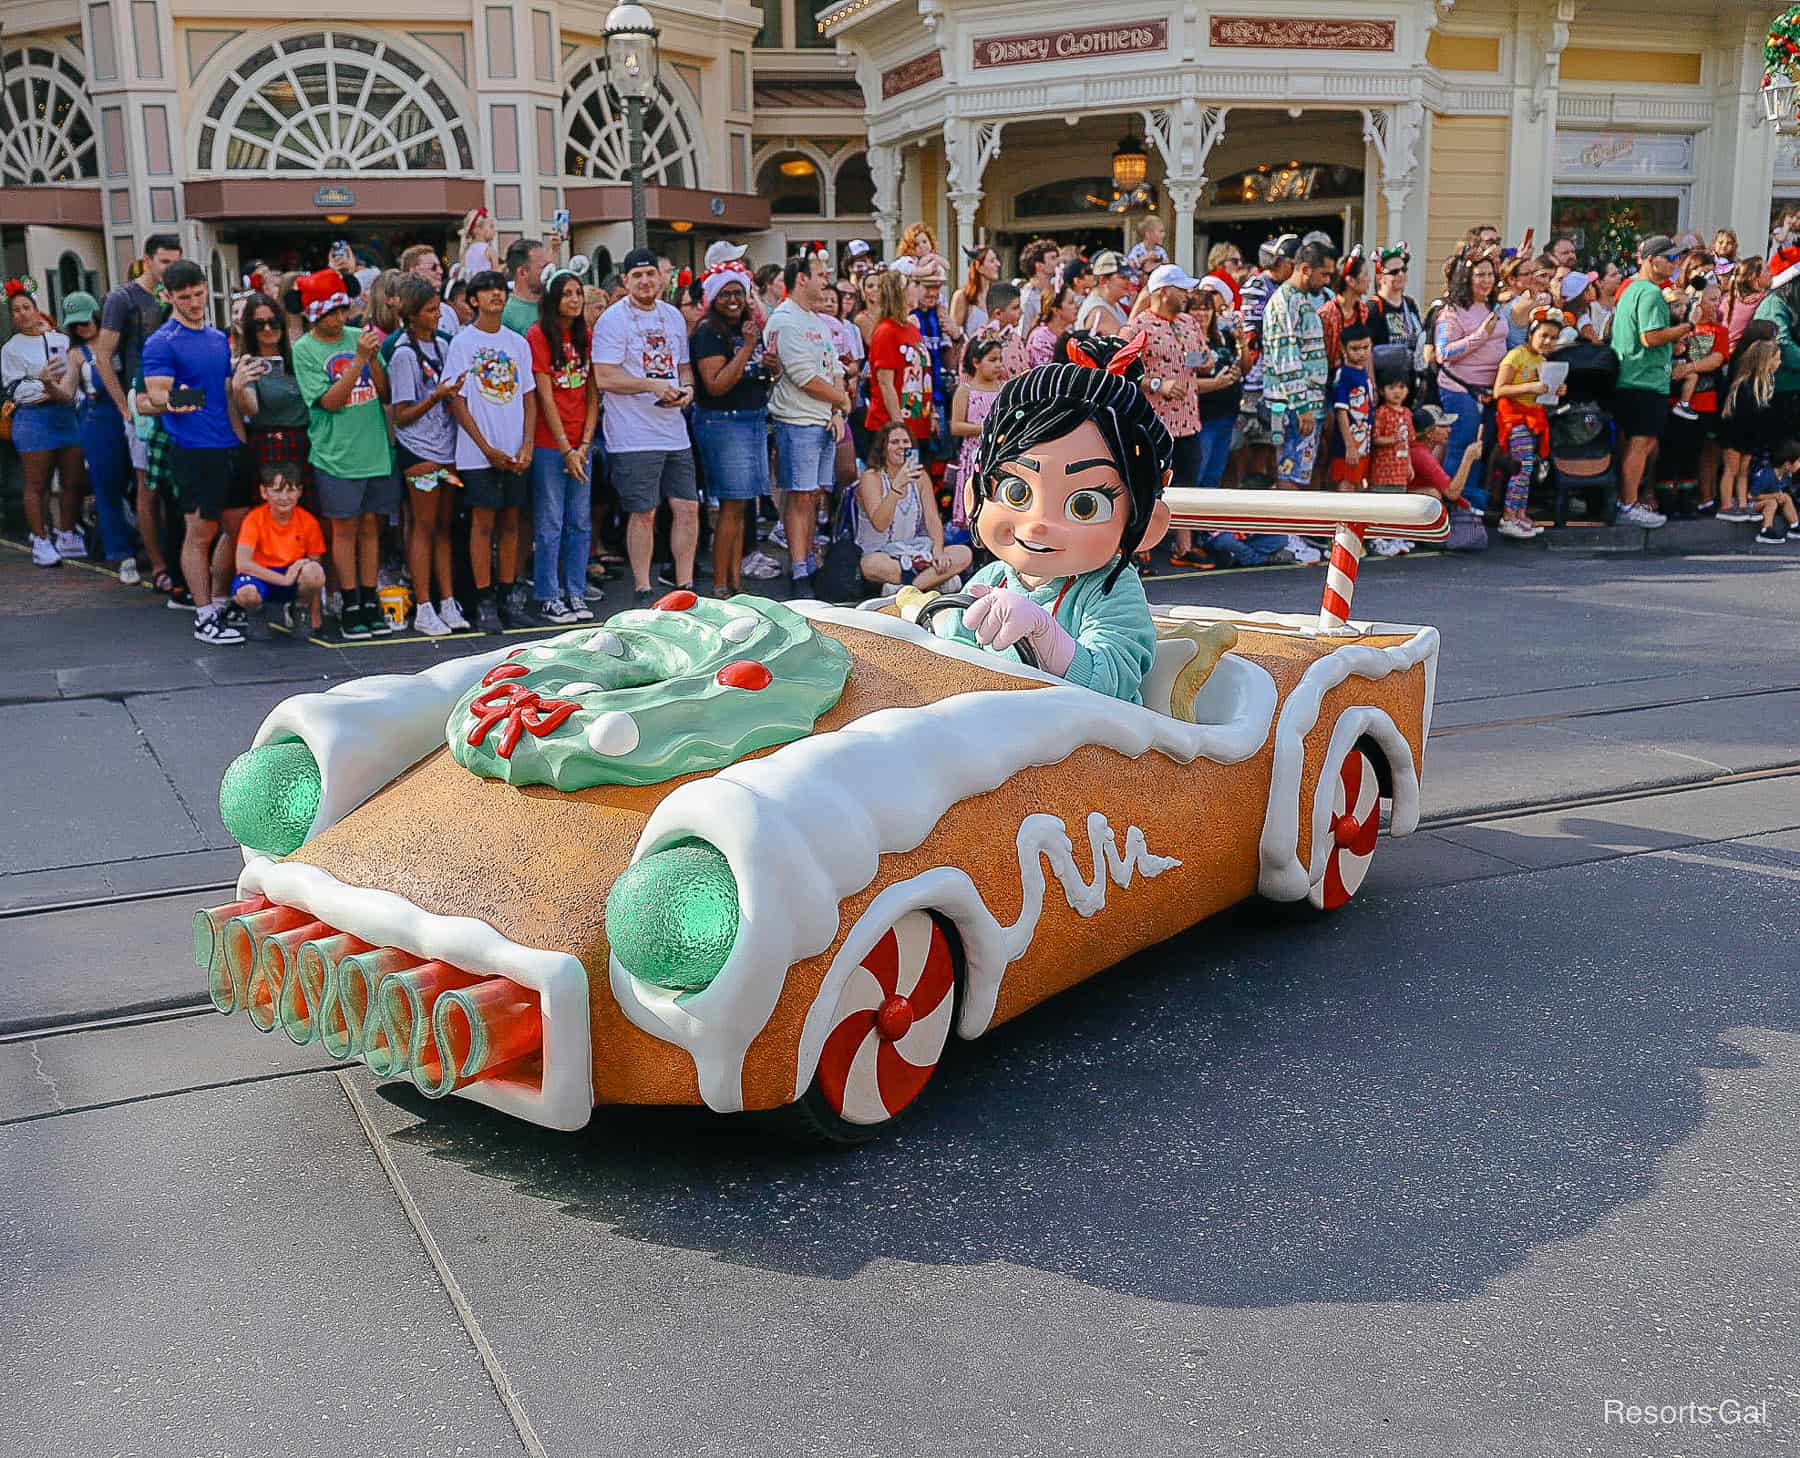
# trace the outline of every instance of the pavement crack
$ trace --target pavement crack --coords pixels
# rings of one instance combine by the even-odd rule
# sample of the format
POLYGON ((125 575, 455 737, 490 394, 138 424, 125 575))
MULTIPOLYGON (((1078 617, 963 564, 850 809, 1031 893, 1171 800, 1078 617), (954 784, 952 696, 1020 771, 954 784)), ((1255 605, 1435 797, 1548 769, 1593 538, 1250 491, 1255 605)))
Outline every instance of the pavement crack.
POLYGON ((66 1112, 68 1107, 61 1095, 56 1079, 51 1075, 43 1063, 38 1043, 34 1040, 29 1047, 35 1073, 40 1082, 48 1089, 58 1112, 66 1112))
POLYGON ((207 838, 207 831, 183 794, 174 777, 164 763, 148 733, 133 712, 128 699, 120 699, 120 705, 139 737, 146 751, 164 778, 170 792, 200 839, 204 848, 207 838))

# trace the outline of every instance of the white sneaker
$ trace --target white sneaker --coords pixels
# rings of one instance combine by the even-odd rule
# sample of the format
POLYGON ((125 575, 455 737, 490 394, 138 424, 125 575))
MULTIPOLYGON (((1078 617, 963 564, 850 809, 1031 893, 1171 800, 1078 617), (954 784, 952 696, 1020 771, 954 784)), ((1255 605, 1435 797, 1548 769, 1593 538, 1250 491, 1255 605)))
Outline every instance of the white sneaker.
POLYGON ((435 609, 428 601, 420 604, 415 612, 413 623, 413 631, 424 636, 435 638, 449 635, 453 629, 444 623, 435 609))
POLYGON ((230 645, 241 644, 245 641, 242 632, 224 621, 222 613, 209 608, 197 615, 193 635, 196 640, 212 645, 230 645))
POLYGON ((1295 562, 1305 565, 1315 565, 1323 560, 1323 553, 1315 546, 1299 536, 1291 534, 1287 537, 1287 549, 1292 555, 1295 562))
POLYGON ((86 542, 81 533, 74 531, 57 531, 54 543, 58 556, 65 560, 86 560, 88 555, 86 542))
POLYGON ((458 603, 452 596, 438 602, 436 609, 436 616, 444 627, 451 632, 461 632, 470 630, 470 624, 462 612, 458 603))
POLYGON ((1499 534, 1506 537, 1519 540, 1531 540, 1536 534, 1526 524, 1512 518, 1503 518, 1499 523, 1497 529, 1499 534))
POLYGON ((118 580, 123 585, 131 586, 139 584, 141 580, 141 573, 134 557, 128 556, 120 562, 118 573, 118 580))
POLYGON ((1378 556, 1385 558, 1389 558, 1401 555, 1404 549, 1402 544, 1398 539, 1388 538, 1372 538, 1369 542, 1370 549, 1378 556))
POLYGON ((769 534, 767 540, 779 547, 785 549, 789 545, 784 521, 777 522, 769 534))
POLYGON ((34 566, 49 568, 60 567, 62 558, 50 538, 33 535, 30 539, 32 561, 34 566))
POLYGON ((1646 529, 1654 529, 1665 526, 1667 517, 1638 503, 1627 505, 1620 505, 1615 520, 1617 524, 1634 526, 1646 529))

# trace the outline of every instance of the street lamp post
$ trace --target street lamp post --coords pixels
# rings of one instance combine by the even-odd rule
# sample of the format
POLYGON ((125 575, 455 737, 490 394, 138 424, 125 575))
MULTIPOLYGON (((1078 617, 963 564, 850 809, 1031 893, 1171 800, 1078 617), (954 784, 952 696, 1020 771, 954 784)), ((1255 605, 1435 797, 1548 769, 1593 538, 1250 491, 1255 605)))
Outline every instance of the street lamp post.
POLYGON ((647 8, 632 2, 616 4, 606 19, 605 32, 609 84, 626 108, 634 248, 647 247, 647 215, 644 176, 643 110, 657 83, 659 30, 647 8))

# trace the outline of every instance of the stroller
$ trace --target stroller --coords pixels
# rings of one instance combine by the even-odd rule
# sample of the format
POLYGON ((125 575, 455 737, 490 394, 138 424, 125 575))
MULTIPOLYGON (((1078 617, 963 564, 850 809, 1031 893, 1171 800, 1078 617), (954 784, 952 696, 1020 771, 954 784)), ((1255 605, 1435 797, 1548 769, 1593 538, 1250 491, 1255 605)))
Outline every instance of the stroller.
POLYGON ((1550 358, 1570 364, 1563 408, 1550 416, 1551 453, 1545 490, 1554 526, 1567 526, 1572 499, 1579 498, 1581 518, 1611 523, 1618 491, 1616 432, 1610 410, 1619 364, 1610 347, 1579 341, 1554 350, 1550 358))

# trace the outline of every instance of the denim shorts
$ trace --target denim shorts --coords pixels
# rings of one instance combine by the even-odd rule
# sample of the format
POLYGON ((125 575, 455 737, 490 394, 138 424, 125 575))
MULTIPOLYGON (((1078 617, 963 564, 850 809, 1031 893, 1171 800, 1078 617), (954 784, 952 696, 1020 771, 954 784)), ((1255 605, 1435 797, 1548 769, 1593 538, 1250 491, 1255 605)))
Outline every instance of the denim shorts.
POLYGON ((22 453, 57 450, 81 445, 77 412, 73 404, 35 404, 17 407, 13 415, 13 442, 16 450, 22 453))
POLYGON ((766 411, 695 409, 692 420, 694 438, 707 496, 716 501, 753 499, 769 493, 768 422, 766 411))
POLYGON ((774 427, 777 461, 778 484, 786 490, 803 492, 832 489, 835 484, 836 440, 827 426, 797 425, 776 420, 774 427))

